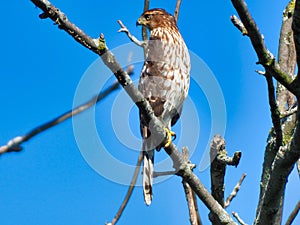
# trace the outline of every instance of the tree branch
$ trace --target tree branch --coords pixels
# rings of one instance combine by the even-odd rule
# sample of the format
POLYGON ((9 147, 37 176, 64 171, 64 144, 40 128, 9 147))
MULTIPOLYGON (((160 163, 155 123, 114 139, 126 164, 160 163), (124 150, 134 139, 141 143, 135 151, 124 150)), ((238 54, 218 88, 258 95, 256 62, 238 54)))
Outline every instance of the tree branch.
MULTIPOLYGON (((147 29, 144 25, 142 28, 142 38, 145 43, 148 39, 147 29)), ((143 11, 145 12, 145 11, 149 10, 150 0, 144 0, 144 7, 143 11)), ((144 48, 144 53, 145 51, 145 46, 144 48)))
POLYGON ((158 176, 163 176, 176 175, 176 171, 168 171, 158 172, 154 171, 153 174, 153 178, 160 177, 158 176))
POLYGON ((71 36, 79 43, 97 54, 105 53, 105 50, 106 49, 98 49, 98 47, 94 40, 89 36, 87 35, 80 29, 68 20, 67 16, 47 0, 29 0, 32 2, 39 8, 44 12, 38 16, 42 19, 45 19, 49 17, 49 18, 54 21, 57 26, 58 24, 58 28, 63 30, 65 31, 71 36))
MULTIPOLYGON (((189 185, 189 184, 184 181, 182 181, 183 186, 185 193, 186 198, 188 205, 190 220, 190 224, 193 225, 202 225, 198 209, 197 202, 195 195, 195 194, 189 185)), ((185 146, 182 150, 183 152, 183 156, 186 162, 186 163, 190 163, 189 158, 188 148, 186 147, 185 146)))
MULTIPOLYGON (((279 46, 278 51, 278 63, 282 71, 286 73, 294 80, 294 76, 296 64, 296 54, 292 28, 293 16, 295 8, 295 0, 291 0, 287 5, 284 11, 282 20, 282 24, 280 32, 279 46)), ((281 114, 285 112, 290 107, 295 104, 295 99, 292 93, 289 92, 285 87, 278 83, 276 90, 276 97, 278 104, 279 110, 281 114)))
MULTIPOLYGON (((226 171, 226 166, 228 165, 232 165, 237 166, 239 163, 241 156, 241 152, 235 152, 234 156, 232 158, 228 156, 225 147, 226 146, 224 138, 219 135, 215 135, 210 144, 210 159, 212 163, 211 164, 210 172, 211 178, 211 189, 212 195, 220 205, 224 208, 224 179, 226 171)), ((211 212, 209 216, 209 217, 213 224, 220 224, 215 220, 215 216, 211 212)))
POLYGON ((231 0, 232 3, 239 15, 240 19, 247 31, 252 44, 255 51, 258 57, 259 61, 258 63, 263 65, 267 73, 274 77, 278 81, 288 89, 288 90, 296 95, 298 94, 300 97, 300 89, 298 85, 293 82, 289 75, 285 73, 281 70, 279 65, 275 61, 274 55, 266 48, 263 37, 260 32, 246 5, 245 1, 241 0, 231 0))
POLYGON ((178 22, 179 12, 180 10, 181 0, 177 0, 176 7, 175 6, 174 16, 176 23, 178 22))
MULTIPOLYGON (((144 114, 145 122, 149 124, 150 128, 160 140, 165 140, 162 144, 166 144, 166 134, 163 128, 163 125, 160 120, 156 118, 149 103, 134 85, 128 74, 124 71, 116 60, 113 54, 106 47, 103 36, 100 38, 98 46, 96 46, 95 42, 74 25, 65 19, 67 17, 61 18, 63 14, 48 1, 46 0, 31 0, 36 6, 40 8, 54 21, 58 21, 60 24, 60 28, 64 30, 76 38, 77 36, 76 32, 80 32, 80 39, 74 38, 81 43, 85 43, 84 37, 91 41, 91 45, 84 46, 101 56, 104 63, 114 74, 122 86, 137 106, 142 114, 144 114), (51 13, 53 9, 56 13, 51 13)), ((191 170, 173 143, 164 149, 173 161, 173 166, 176 170, 178 175, 182 177, 191 187, 202 201, 215 215, 220 221, 221 224, 231 225, 236 224, 226 211, 214 199, 203 185, 195 174, 191 170)))
POLYGON ((136 182, 137 180, 141 165, 143 158, 143 152, 141 151, 139 155, 135 170, 133 176, 132 181, 131 179, 130 185, 129 187, 126 195, 117 213, 113 219, 111 223, 107 224, 110 225, 114 225, 117 223, 121 216, 124 210, 127 205, 130 198, 135 187, 136 182))
MULTIPOLYGON (((273 224, 277 218, 277 213, 281 206, 282 197, 284 193, 288 177, 300 155, 300 146, 295 144, 299 142, 294 140, 300 138, 295 135, 300 135, 299 126, 299 122, 295 131, 294 137, 290 143, 280 148, 276 156, 272 165, 269 181, 266 185, 265 190, 262 195, 257 213, 257 216, 254 224, 256 225, 273 224)), ((298 122, 300 118, 300 115, 298 115, 298 122)))
POLYGON ((37 135, 59 124, 76 115, 77 115, 91 107, 114 91, 120 88, 119 82, 115 82, 114 84, 109 87, 104 91, 87 102, 73 109, 68 111, 57 117, 33 129, 29 132, 26 134, 22 136, 18 136, 12 139, 5 145, 0 147, 0 154, 6 153, 9 152, 17 152, 22 150, 24 148, 20 145, 37 135))
POLYGON ((231 21, 236 28, 241 32, 243 36, 246 35, 248 36, 248 32, 244 25, 236 15, 232 15, 230 18, 231 21))
POLYGON ((248 225, 239 217, 238 213, 234 212, 232 212, 232 214, 237 220, 241 225, 248 225))
POLYGON ((277 152, 280 146, 282 146, 283 142, 283 139, 281 126, 280 113, 278 109, 276 101, 275 92, 272 76, 271 76, 268 74, 266 74, 265 77, 267 82, 268 92, 268 97, 270 108, 272 122, 276 137, 276 143, 275 150, 273 151, 277 152))
POLYGON ((234 188, 230 194, 227 198, 224 204, 224 208, 226 209, 230 204, 232 201, 236 196, 238 192, 239 191, 242 184, 246 176, 245 172, 244 175, 243 173, 239 181, 234 188))
POLYGON ((128 37, 132 42, 141 47, 146 47, 147 43, 146 45, 147 42, 143 41, 139 41, 136 37, 133 36, 127 28, 122 22, 121 20, 118 20, 118 22, 121 27, 119 31, 117 32, 122 32, 126 33, 128 37))
POLYGON ((289 216, 285 224, 286 225, 291 225, 296 217, 300 209, 300 201, 298 201, 298 202, 293 210, 289 216))
MULTIPOLYGON (((266 150, 262 180, 262 185, 259 204, 257 210, 257 216, 254 225, 275 224, 279 221, 277 215, 281 208, 282 196, 283 196, 287 180, 293 166, 300 156, 300 124, 299 126, 300 113, 297 111, 296 118, 297 122, 296 127, 289 136, 288 141, 285 141, 286 145, 280 147, 278 151, 274 151, 274 138, 269 140, 266 150), (272 157, 267 156, 269 152, 272 157)), ((267 74, 274 77, 279 82, 299 99, 300 97, 300 87, 299 82, 280 68, 280 64, 276 63, 273 56, 266 47, 263 39, 255 22, 248 11, 246 4, 243 0, 231 0, 238 13, 241 19, 241 20, 248 32, 249 37, 259 59, 259 63, 263 65, 267 74)), ((297 14, 295 9, 294 19, 297 14)), ((298 54, 297 45, 296 46, 297 55, 298 54)), ((298 28, 297 24, 293 27, 298 28)))
MULTIPOLYGON (((274 90, 272 77, 268 74, 264 74, 266 78, 268 87, 269 103, 271 111, 271 116, 273 124, 273 128, 272 128, 268 138, 268 143, 266 147, 264 158, 261 180, 261 184, 258 208, 256 212, 260 211, 262 206, 264 193, 268 184, 272 171, 272 166, 277 153, 280 146, 290 141, 295 124, 294 116, 287 119, 282 119, 284 114, 287 113, 287 105, 293 104, 293 94, 288 91, 283 85, 278 82, 276 90, 276 100, 274 94, 274 90)), ((291 25, 292 23, 292 17, 294 10, 292 0, 287 6, 284 12, 280 34, 278 56, 278 63, 281 69, 289 75, 293 79, 296 60, 295 59, 295 48, 293 42, 291 25)), ((283 196, 280 201, 280 206, 275 218, 276 224, 280 224, 282 216, 283 196)), ((293 109, 290 106, 288 110, 293 109)))

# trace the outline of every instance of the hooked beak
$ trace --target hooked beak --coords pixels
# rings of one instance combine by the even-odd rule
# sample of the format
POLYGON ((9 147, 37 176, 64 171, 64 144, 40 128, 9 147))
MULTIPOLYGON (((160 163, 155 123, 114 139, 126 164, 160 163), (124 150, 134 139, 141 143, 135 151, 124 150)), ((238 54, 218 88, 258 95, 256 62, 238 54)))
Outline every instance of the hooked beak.
POLYGON ((137 20, 136 25, 136 26, 143 25, 144 25, 145 19, 141 17, 137 20))

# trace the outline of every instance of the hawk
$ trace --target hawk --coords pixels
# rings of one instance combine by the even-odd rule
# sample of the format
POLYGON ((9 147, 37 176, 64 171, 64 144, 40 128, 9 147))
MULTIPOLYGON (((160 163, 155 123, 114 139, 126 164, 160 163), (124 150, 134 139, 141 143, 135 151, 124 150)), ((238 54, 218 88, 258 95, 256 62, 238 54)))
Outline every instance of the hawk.
MULTIPOLYGON (((144 12, 137 21, 137 25, 142 25, 149 29, 150 33, 150 38, 147 44, 145 61, 141 72, 138 89, 144 96, 150 104, 156 117, 161 120, 167 133, 168 139, 167 146, 171 143, 172 136, 176 136, 174 132, 170 131, 171 127, 176 123, 180 116, 184 100, 187 96, 190 82, 190 58, 188 50, 184 41, 179 31, 174 17, 162 9, 156 8, 144 12)), ((143 186, 144 198, 146 205, 150 205, 152 200, 152 185, 153 171, 154 149, 158 150, 162 147, 167 147, 162 145, 163 140, 159 139, 153 135, 141 112, 140 113, 140 126, 143 139, 143 144, 142 148, 143 154, 143 186)))

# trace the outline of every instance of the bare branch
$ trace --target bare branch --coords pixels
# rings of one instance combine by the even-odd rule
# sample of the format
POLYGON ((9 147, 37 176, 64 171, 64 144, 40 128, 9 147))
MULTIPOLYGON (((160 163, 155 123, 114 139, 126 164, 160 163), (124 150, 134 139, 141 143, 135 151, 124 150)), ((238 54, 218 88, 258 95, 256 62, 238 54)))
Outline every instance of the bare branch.
MULTIPOLYGON (((278 53, 278 63, 282 71, 286 72, 294 80, 294 76, 296 64, 296 53, 295 44, 293 36, 293 32, 292 27, 293 17, 295 6, 295 0, 290 0, 285 9, 283 15, 281 28, 280 33, 278 53)), ((290 107, 295 104, 295 99, 293 94, 288 91, 288 90, 278 82, 276 90, 276 95, 277 93, 276 99, 278 103, 278 106, 280 113, 284 113, 290 107)))
POLYGON ((271 116, 274 129, 276 137, 276 144, 275 151, 276 153, 281 145, 282 147, 283 141, 283 136, 281 127, 280 112, 279 112, 277 104, 275 95, 275 91, 272 77, 268 74, 265 75, 266 78, 268 90, 268 96, 270 108, 271 116))
MULTIPOLYGON (((186 198, 188 205, 190 220, 190 224, 193 225, 202 225, 202 221, 201 221, 199 213, 196 199, 195 194, 188 183, 184 181, 182 181, 183 186, 185 193, 186 198)), ((186 162, 189 163, 190 163, 189 158, 188 148, 187 147, 183 147, 182 152, 183 150, 183 156, 186 162)))
POLYGON ((99 48, 99 47, 91 37, 86 34, 74 24, 69 21, 66 15, 53 5, 47 0, 29 0, 32 2, 39 8, 44 12, 38 16, 42 19, 50 18, 57 25, 59 29, 61 29, 65 31, 71 36, 79 43, 97 54, 101 54, 105 53, 105 46, 102 47, 104 48, 99 48))
MULTIPOLYGON (((293 139, 286 145, 280 147, 277 153, 273 163, 271 169, 270 177, 268 181, 265 185, 259 204, 257 211, 257 214, 254 225, 275 224, 274 221, 278 219, 277 214, 281 207, 282 197, 285 190, 286 186, 287 179, 292 170, 300 155, 300 149, 298 144, 294 145, 298 142, 294 140, 300 137, 295 137, 296 135, 300 135, 299 127, 297 125, 294 135, 293 139)), ((297 120, 299 121, 300 117, 299 112, 297 114, 297 120)))
MULTIPOLYGON (((297 113, 292 116, 292 121, 283 123, 284 130, 283 131, 284 138, 283 140, 285 145, 279 148, 277 152, 272 149, 272 145, 269 146, 268 155, 265 155, 265 161, 269 164, 266 166, 264 165, 262 180, 262 185, 259 205, 257 211, 257 216, 255 222, 256 225, 269 223, 276 224, 281 222, 282 214, 282 206, 284 193, 288 177, 300 155, 300 150, 299 146, 300 142, 300 126, 299 122, 300 118, 300 114, 298 110, 297 113)), ((288 71, 289 70, 293 72, 294 68, 292 54, 293 56, 293 49, 289 46, 284 46, 281 42, 280 50, 280 54, 288 54, 285 56, 283 55, 279 57, 284 61, 281 63, 283 68, 288 71)), ((295 15, 300 14, 300 7, 295 7, 294 17, 290 17, 286 22, 291 22, 290 20, 295 19, 295 15)), ((299 84, 297 81, 298 77, 291 83, 295 90, 297 90, 299 84)), ((290 1, 288 8, 294 8, 294 1, 290 1)), ((286 98, 286 102, 282 104, 283 111, 285 106, 289 98, 286 98)), ((293 20, 294 38, 296 41, 295 29, 293 20)), ((299 102, 299 93, 294 92, 299 102)), ((296 52, 300 51, 296 45, 296 52)), ((283 28, 281 29, 286 29, 290 31, 290 28, 283 28)), ((284 85, 290 92, 291 90, 284 85)), ((285 10, 286 13, 291 10, 285 10)), ((286 40, 280 40, 283 41, 288 41, 287 37, 286 40)))
POLYGON ((223 208, 224 206, 224 179, 226 171, 226 165, 233 165, 237 166, 239 162, 241 156, 241 152, 236 152, 234 156, 232 158, 228 156, 225 147, 226 146, 224 138, 219 135, 215 135, 211 142, 210 147, 210 157, 211 161, 212 161, 210 170, 211 174, 211 189, 213 197, 220 203, 223 208))
POLYGON ((292 78, 287 74, 283 72, 277 62, 275 62, 275 58, 273 54, 266 48, 263 37, 250 13, 244 0, 230 0, 238 13, 242 23, 248 32, 249 37, 258 57, 259 61, 258 63, 263 65, 266 71, 267 72, 288 89, 288 90, 296 95, 300 96, 300 88, 294 83, 292 78))
POLYGON ((188 183, 192 189, 197 195, 201 200, 213 214, 215 218, 217 218, 220 224, 229 225, 236 224, 229 215, 223 208, 213 197, 203 185, 198 178, 192 171, 189 164, 185 163, 185 162, 182 156, 176 148, 176 147, 172 142, 170 146, 165 148, 165 150, 169 156, 170 156, 174 163, 173 167, 178 171, 177 174, 178 175, 182 177, 184 181, 188 183))
POLYGON ((232 212, 232 214, 237 220, 241 225, 249 225, 247 224, 239 217, 238 213, 234 212, 232 212))
POLYGON ((37 135, 59 124, 76 115, 77 115, 91 107, 114 91, 120 88, 119 82, 115 82, 115 83, 99 94, 87 102, 71 110, 70 110, 55 118, 35 128, 26 134, 22 136, 18 136, 12 139, 5 145, 0 147, 0 154, 6 153, 9 152, 17 152, 22 150, 24 148, 20 145, 37 135))
MULTIPOLYGON (((258 205, 256 218, 254 222, 255 225, 273 224, 277 224, 280 217, 277 216, 280 214, 283 192, 284 194, 287 179, 295 163, 298 159, 300 155, 300 123, 299 125, 300 114, 298 110, 294 121, 297 121, 296 126, 287 137, 285 137, 284 143, 288 144, 279 147, 278 151, 274 150, 274 138, 268 141, 268 145, 266 149, 261 185, 260 200, 258 205)), ((250 14, 244 0, 231 0, 238 13, 241 20, 248 32, 248 35, 259 59, 259 63, 263 65, 268 75, 273 77, 284 86, 287 90, 296 95, 298 101, 300 97, 300 86, 298 80, 297 82, 298 77, 294 79, 287 73, 281 69, 279 64, 275 61, 274 57, 266 47, 262 36, 255 22, 250 14)), ((300 40, 300 6, 297 0, 294 16, 298 18, 298 23, 293 21, 294 39, 300 40), (296 29, 299 35, 295 34, 296 29)), ((296 51, 300 53, 300 44, 299 47, 299 52, 296 45, 296 51)))
POLYGON ((133 36, 127 28, 122 22, 121 20, 118 20, 118 22, 121 27, 119 31, 117 32, 122 32, 126 33, 128 37, 132 42, 141 47, 146 47, 147 43, 146 45, 147 42, 143 41, 139 41, 136 37, 133 36))
POLYGON ((117 223, 121 216, 124 210, 127 205, 130 198, 135 187, 136 182, 137 180, 141 165, 143 157, 143 152, 141 151, 139 155, 135 170, 133 176, 132 181, 131 179, 130 185, 129 187, 126 195, 117 213, 110 224, 113 225, 117 223))
MULTIPOLYGON (((267 72, 265 76, 266 78, 268 87, 269 103, 271 111, 271 116, 273 124, 273 127, 268 137, 268 143, 266 147, 261 178, 261 182, 259 199, 259 203, 257 208, 257 212, 260 212, 264 199, 266 189, 271 176, 273 163, 280 146, 289 142, 295 126, 295 116, 285 119, 280 115, 286 113, 292 109, 295 101, 293 94, 288 91, 283 85, 277 82, 276 93, 276 100, 273 85, 273 81, 270 75, 267 72), (287 106, 289 107, 287 112, 287 106)), ((288 3, 283 15, 279 41, 278 58, 278 64, 283 72, 289 75, 290 79, 294 79, 294 73, 296 61, 295 45, 293 39, 293 34, 291 26, 292 22, 292 16, 294 11, 293 0, 288 3)), ((275 224, 280 224, 282 217, 282 209, 284 198, 283 200, 284 195, 282 195, 277 208, 279 209, 274 217, 275 224)))
MULTIPOLYGON (((147 29, 144 25, 142 28, 142 38, 145 43, 148 39, 147 29)), ((150 0, 144 0, 144 12, 148 10, 149 10, 150 0)))
MULTIPOLYGON (((241 152, 235 152, 234 156, 232 157, 227 156, 225 139, 219 135, 215 135, 211 141, 210 146, 210 159, 212 163, 211 164, 210 172, 211 178, 211 189, 212 195, 220 205, 224 208, 224 179, 226 171, 226 166, 228 165, 232 165, 237 166, 239 163, 241 156, 241 152)), ((209 217, 213 224, 220 224, 216 220, 215 215, 211 212, 210 211, 209 217)))
POLYGON ((179 12, 180 10, 181 0, 177 0, 176 7, 175 6, 174 16, 176 23, 178 22, 179 12))
POLYGON ((224 204, 224 208, 226 208, 230 205, 231 201, 235 198, 238 192, 239 191, 242 184, 246 176, 245 172, 244 175, 243 173, 239 181, 234 188, 226 200, 224 204))
POLYGON ((285 225, 291 225, 296 217, 300 209, 300 201, 298 201, 298 202, 293 210, 289 216, 287 222, 286 221, 285 225))
POLYGON ((154 171, 153 174, 153 178, 160 177, 158 176, 163 176, 176 175, 176 171, 168 171, 158 172, 154 171))
POLYGON ((230 18, 230 19, 234 26, 238 28, 238 30, 240 30, 243 36, 246 35, 248 36, 248 32, 244 25, 243 24, 240 20, 236 15, 232 15, 230 18))

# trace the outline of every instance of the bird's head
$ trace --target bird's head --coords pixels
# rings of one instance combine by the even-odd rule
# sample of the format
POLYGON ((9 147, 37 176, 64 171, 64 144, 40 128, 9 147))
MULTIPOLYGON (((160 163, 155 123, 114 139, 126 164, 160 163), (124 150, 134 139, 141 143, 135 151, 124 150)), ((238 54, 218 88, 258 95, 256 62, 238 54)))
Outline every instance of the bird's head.
POLYGON ((176 22, 173 16, 164 10, 163 9, 155 8, 157 9, 152 9, 144 12, 137 21, 136 24, 137 25, 141 25, 146 27, 151 30, 160 27, 177 27, 176 24, 176 22))

